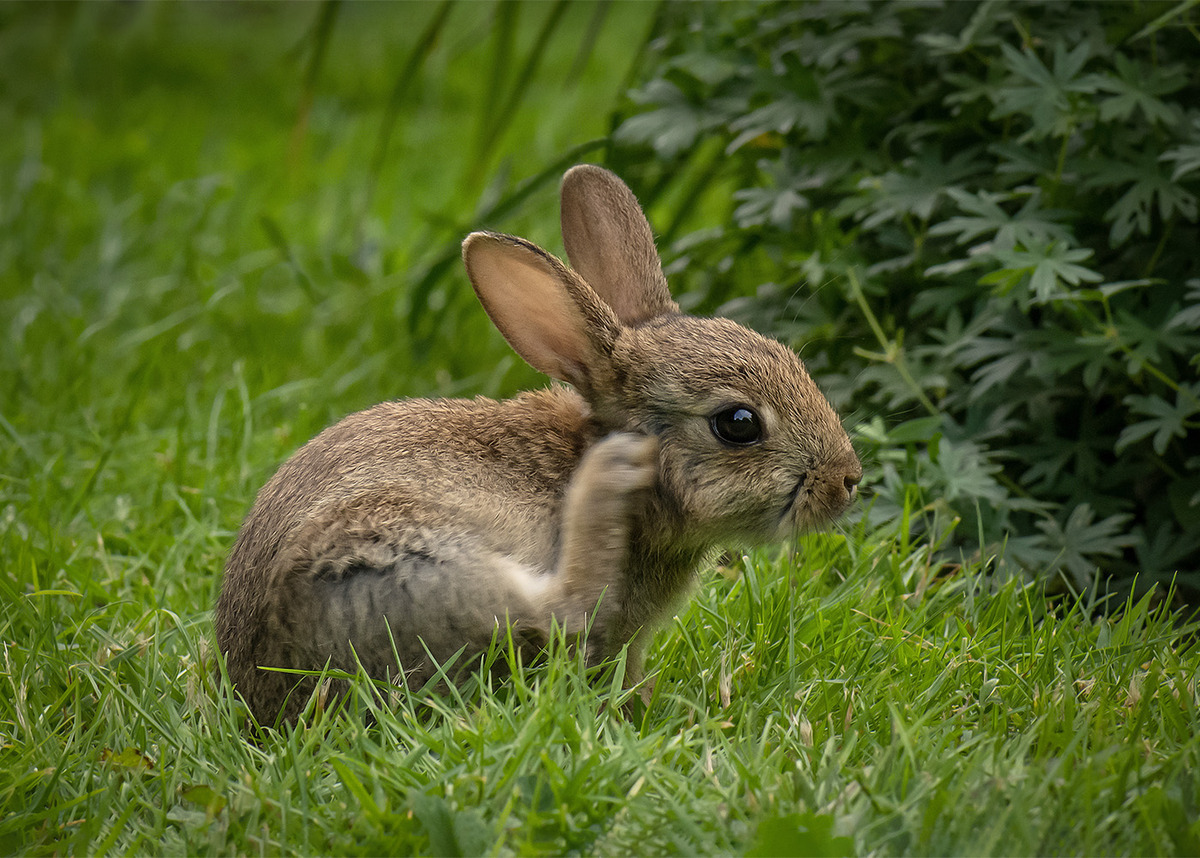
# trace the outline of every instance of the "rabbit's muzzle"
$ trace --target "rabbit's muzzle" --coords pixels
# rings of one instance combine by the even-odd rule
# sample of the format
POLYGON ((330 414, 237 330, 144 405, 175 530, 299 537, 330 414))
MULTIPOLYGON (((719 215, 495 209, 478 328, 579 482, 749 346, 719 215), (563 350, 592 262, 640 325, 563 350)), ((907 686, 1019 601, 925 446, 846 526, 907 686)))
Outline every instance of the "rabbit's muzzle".
POLYGON ((853 502, 863 475, 861 463, 852 451, 830 462, 798 475, 796 484, 780 514, 780 527, 781 531, 814 529, 834 520, 846 511, 853 502))

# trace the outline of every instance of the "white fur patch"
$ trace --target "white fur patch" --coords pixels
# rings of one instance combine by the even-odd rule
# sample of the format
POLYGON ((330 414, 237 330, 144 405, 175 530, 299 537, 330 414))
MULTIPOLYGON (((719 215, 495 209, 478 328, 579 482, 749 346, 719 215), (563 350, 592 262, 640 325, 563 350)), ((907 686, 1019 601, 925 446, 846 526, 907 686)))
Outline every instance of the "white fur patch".
POLYGON ((546 595, 553 584, 553 576, 542 571, 535 567, 515 561, 509 558, 502 558, 502 564, 499 570, 500 574, 508 578, 516 592, 534 608, 544 605, 546 595))

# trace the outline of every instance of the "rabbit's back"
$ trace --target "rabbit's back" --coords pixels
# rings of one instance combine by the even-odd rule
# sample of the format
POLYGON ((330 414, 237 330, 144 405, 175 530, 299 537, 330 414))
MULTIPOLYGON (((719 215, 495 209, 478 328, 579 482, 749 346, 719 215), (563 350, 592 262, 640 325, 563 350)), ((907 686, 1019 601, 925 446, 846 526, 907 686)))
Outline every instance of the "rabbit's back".
POLYGON ((313 438, 282 466, 260 492, 226 565, 235 590, 243 577, 262 570, 306 521, 333 505, 352 504, 355 498, 410 497, 414 506, 435 504, 457 516, 482 516, 492 521, 517 507, 553 505, 587 445, 594 440, 585 404, 574 392, 563 388, 550 388, 499 401, 480 397, 472 400, 414 399, 383 403, 347 417, 313 438))

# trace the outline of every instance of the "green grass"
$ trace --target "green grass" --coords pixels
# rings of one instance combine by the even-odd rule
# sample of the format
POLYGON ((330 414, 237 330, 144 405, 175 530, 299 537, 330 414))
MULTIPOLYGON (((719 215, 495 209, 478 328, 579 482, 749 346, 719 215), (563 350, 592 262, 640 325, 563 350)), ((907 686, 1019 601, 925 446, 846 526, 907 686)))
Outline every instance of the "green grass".
POLYGON ((467 687, 458 697, 397 696, 381 709, 361 683, 346 712, 314 712, 306 727, 252 739, 211 651, 211 613, 224 556, 257 488, 292 450, 330 421, 381 399, 413 394, 504 393, 540 382, 490 330, 453 258, 457 242, 471 227, 501 227, 555 246, 554 162, 608 132, 607 116, 647 33, 653 6, 612 6, 593 45, 594 6, 463 6, 405 5, 340 6, 322 43, 319 6, 84 5, 0 8, 0 421, 0 853, 677 853, 1198 854, 1200 737, 1196 627, 1143 601, 1098 618, 1083 604, 1045 601, 1033 587, 928 566, 929 549, 888 533, 849 532, 805 538, 798 560, 765 552, 731 562, 728 578, 709 571, 695 600, 656 639, 648 665, 659 673, 652 705, 622 718, 618 667, 593 678, 565 651, 493 688, 467 687))
POLYGON ((24 598, 8 615, 5 637, 36 636, 5 651, 3 722, 6 730, 4 851, 64 852, 543 853, 633 854, 742 852, 760 840, 770 855, 797 848, 900 854, 1195 854, 1200 845, 1196 808, 1200 650, 1180 644, 1197 630, 1178 627, 1143 600, 1110 619, 1090 619, 1080 604, 1050 612, 1035 590, 1014 582, 991 592, 969 571, 932 583, 922 554, 874 535, 809 537, 799 565, 763 553, 739 561, 737 582, 710 575, 690 607, 658 637, 650 663, 659 670, 655 699, 630 721, 616 712, 622 699, 613 675, 593 682, 564 651, 497 688, 468 687, 457 698, 398 694, 383 708, 361 682, 347 713, 314 711, 307 727, 249 742, 227 687, 212 678, 208 617, 201 611, 145 610, 130 628, 108 606, 81 611, 78 596, 49 593, 24 598))

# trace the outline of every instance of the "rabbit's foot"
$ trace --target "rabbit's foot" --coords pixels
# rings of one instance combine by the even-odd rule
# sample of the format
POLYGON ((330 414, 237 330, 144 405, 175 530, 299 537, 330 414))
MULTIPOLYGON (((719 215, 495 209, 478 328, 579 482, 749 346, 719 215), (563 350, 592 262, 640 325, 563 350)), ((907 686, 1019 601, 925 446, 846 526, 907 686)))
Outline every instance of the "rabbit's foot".
POLYGON ((602 596, 612 610, 620 596, 621 575, 628 552, 631 520, 639 495, 654 486, 658 472, 658 441, 653 437, 627 433, 616 433, 596 444, 584 457, 571 480, 564 509, 562 552, 559 565, 565 614, 559 618, 570 628, 576 620, 594 611, 602 596))
POLYGON ((652 436, 621 432, 610 435, 595 445, 584 458, 572 480, 572 489, 583 489, 592 503, 616 502, 621 505, 621 516, 628 518, 627 499, 635 492, 652 487, 657 479, 658 441, 652 436))

